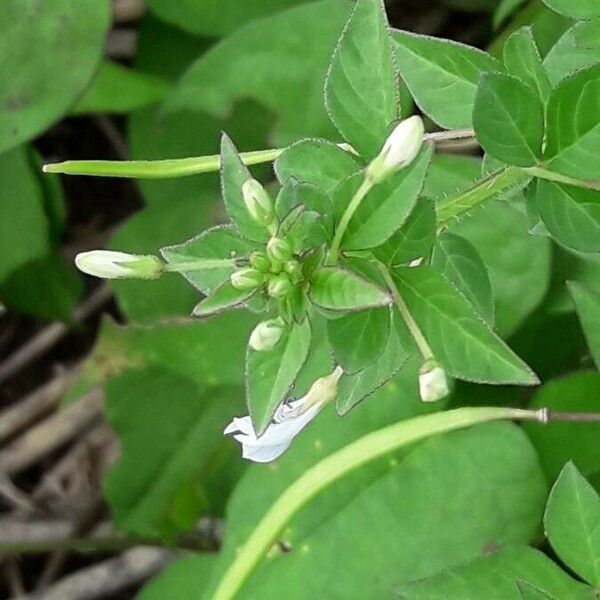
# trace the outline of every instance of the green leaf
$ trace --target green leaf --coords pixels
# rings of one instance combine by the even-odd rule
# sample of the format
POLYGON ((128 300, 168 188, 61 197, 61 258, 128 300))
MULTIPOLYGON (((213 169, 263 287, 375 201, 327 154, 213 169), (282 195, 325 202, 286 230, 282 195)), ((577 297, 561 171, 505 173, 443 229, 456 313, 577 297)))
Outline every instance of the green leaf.
POLYGON ((533 200, 535 207, 548 231, 555 240, 566 247, 581 252, 600 252, 600 192, 566 185, 543 180, 537 180, 533 200))
POLYGON ((535 92, 529 86, 512 76, 498 73, 488 73, 481 76, 473 111, 473 122, 478 141, 486 152, 506 163, 521 166, 531 166, 537 163, 542 153, 542 144, 544 132, 544 111, 542 103, 535 92))
POLYGON ((121 457, 106 477, 104 489, 118 528, 134 535, 167 538, 192 526, 203 512, 207 512, 223 499, 223 489, 210 485, 210 474, 218 471, 216 460, 223 467, 223 452, 228 448, 221 435, 223 427, 238 409, 242 392, 238 387, 225 387, 204 391, 191 380, 164 370, 146 369, 124 374, 112 380, 106 390, 106 410, 108 420, 117 433, 121 444, 121 457))
POLYGON ((557 42, 550 50, 544 60, 544 66, 552 85, 556 86, 561 80, 579 70, 590 67, 600 62, 600 47, 594 46, 582 45, 579 40, 590 34, 597 35, 595 28, 595 22, 591 21, 578 22, 565 32, 557 42))
POLYGON ((445 232, 438 236, 431 258, 431 266, 445 276, 465 297, 480 316, 493 326, 494 320, 494 302, 491 284, 485 264, 471 243, 461 237, 449 232, 445 232))
POLYGON ((466 190, 477 180, 481 178, 482 172, 482 160, 476 157, 447 154, 435 154, 428 171, 423 191, 424 197, 440 200, 449 195, 453 195, 466 190))
POLYGON ((336 267, 322 267, 314 272, 310 280, 309 297, 314 304, 322 308, 332 310, 358 310, 389 305, 391 301, 389 294, 379 287, 350 271, 336 267))
POLYGON ((501 64, 489 55, 475 48, 454 42, 402 31, 393 31, 393 38, 396 43, 396 53, 401 76, 420 108, 434 121, 442 127, 450 129, 472 127, 472 113, 479 74, 489 71, 502 71, 501 64))
POLYGON ((163 99, 169 88, 168 84, 162 79, 123 66, 118 63, 104 61, 100 67, 90 87, 71 111, 72 114, 100 113, 126 113, 158 102, 163 99))
POLYGON ((569 0, 543 0, 546 5, 553 10, 562 15, 576 19, 590 19, 596 17, 600 17, 600 6, 596 0, 577 0, 577 2, 572 2, 569 0))
POLYGON ((532 548, 518 546, 503 549, 493 554, 447 570, 421 581, 416 581, 400 587, 396 597, 400 600, 483 600, 522 600, 519 583, 525 580, 530 584, 542 587, 561 599, 584 600, 593 600, 592 591, 586 591, 586 587, 572 579, 544 554, 532 548))
POLYGON ((274 167, 278 180, 283 184, 292 177, 301 182, 309 183, 330 194, 341 181, 359 169, 360 164, 353 154, 343 150, 331 142, 318 139, 305 139, 295 143, 285 150, 274 163, 274 167))
POLYGON ((563 469, 550 494, 544 518, 545 531, 551 545, 563 562, 586 581, 595 586, 600 585, 600 499, 593 487, 589 484, 572 463, 568 463, 563 469))
POLYGON ((192 314, 197 317, 204 317, 219 313, 225 310, 238 307, 256 293, 256 289, 249 289, 240 290, 233 287, 230 281, 226 281, 218 287, 194 307, 192 314))
POLYGON ((257 435, 261 435, 269 424, 277 407, 286 399, 302 367, 306 361, 311 343, 311 329, 309 320, 305 319, 303 323, 294 323, 289 331, 273 350, 266 352, 257 352, 249 347, 246 362, 246 387, 248 407, 257 435))
POLYGON ((83 5, 77 0, 57 0, 41 3, 36 0, 7 0, 0 15, 0 37, 2 41, 0 52, 0 153, 34 137, 63 116, 82 93, 96 70, 104 51, 104 39, 110 25, 110 8, 108 0, 91 0, 83 5))
POLYGON ((419 258, 429 256, 436 237, 436 221, 435 208, 433 202, 423 197, 417 203, 403 226, 385 244, 373 250, 374 256, 389 267, 400 265, 406 265, 419 258))
POLYGON ((327 324, 328 339, 333 349, 337 363, 341 365, 347 375, 361 370, 378 358, 386 344, 389 333, 389 308, 380 308, 349 314, 337 319, 329 320, 327 324))
POLYGON ((505 43, 503 50, 504 63, 508 73, 524 82, 534 90, 545 104, 550 96, 551 86, 532 32, 531 27, 523 27, 512 34, 505 43))
MULTIPOLYGON (((339 415, 344 415, 364 399, 374 394, 397 375, 400 370, 404 368, 412 350, 410 336, 396 311, 390 311, 386 309, 386 315, 390 321, 389 326, 389 333, 382 351, 379 356, 362 370, 354 374, 344 374, 338 385, 338 393, 336 401, 336 408, 339 415)), ((417 364, 407 370, 416 377, 417 364)), ((393 387, 393 383, 388 384, 393 387)))
POLYGON ((280 118, 270 143, 283 146, 306 136, 332 137, 334 132, 323 106, 322 87, 332 49, 351 8, 351 4, 344 0, 323 0, 294 7, 275 15, 249 23, 212 48, 195 62, 184 75, 169 102, 169 108, 204 112, 215 117, 225 118, 237 100, 252 99, 272 112, 280 118))
POLYGON ((245 205, 242 192, 242 187, 245 181, 252 177, 249 171, 242 161, 234 145, 227 135, 223 134, 221 142, 221 179, 223 199, 226 209, 234 224, 243 236, 252 241, 260 243, 269 240, 269 233, 264 227, 253 220, 245 205))
POLYGON ((598 99, 600 95, 600 65, 596 65, 561 81, 550 97, 547 112, 547 143, 545 151, 545 162, 548 168, 562 174, 584 180, 600 179, 600 121, 598 117, 598 99))
MULTIPOLYGON (((250 243, 240 238, 234 228, 226 225, 214 227, 187 241, 173 246, 168 246, 161 249, 162 256, 169 263, 181 264, 207 259, 227 259, 247 256, 255 247, 250 243)), ((231 266, 183 271, 182 275, 195 287, 205 294, 209 294, 217 287, 227 280, 235 269, 235 265, 231 266)))
POLYGON ((595 293, 585 286, 573 281, 568 284, 569 290, 573 298, 579 318, 581 322, 587 342, 592 354, 595 363, 598 369, 600 369, 600 294, 595 293))
POLYGON ((520 6, 526 2, 526 0, 500 0, 500 1, 494 12, 493 19, 493 23, 494 29, 498 29, 520 6))
POLYGON ((399 292, 432 349, 435 357, 451 375, 464 380, 484 383, 532 385, 538 383, 538 379, 522 360, 518 358, 476 313, 464 297, 440 274, 429 267, 423 266, 416 268, 399 268, 394 271, 394 278, 399 292))
MULTIPOLYGON (((554 481, 563 467, 568 461, 572 461, 583 474, 587 476, 600 471, 600 449, 598 445, 598 424, 571 423, 552 421, 543 427, 524 423, 524 427, 538 451, 542 467, 550 481, 554 481)), ((600 410, 600 373, 573 373, 544 385, 535 395, 530 405, 531 409, 547 408, 552 412, 583 412, 600 410)))
POLYGON ((551 596, 542 590, 524 581, 520 581, 518 584, 519 592, 521 596, 522 600, 558 600, 555 596, 551 596))
POLYGON ((348 22, 345 27, 333 54, 325 85, 325 105, 332 121, 347 141, 365 158, 372 158, 380 151, 393 120, 399 117, 399 101, 396 72, 394 66, 392 42, 388 33, 388 25, 382 0, 358 0, 348 22))
MULTIPOLYGON (((400 229, 414 208, 421 192, 432 154, 432 146, 427 146, 421 152, 415 161, 408 167, 399 171, 383 182, 373 187, 363 200, 351 219, 341 244, 341 248, 345 250, 356 250, 367 249, 379 246, 389 239, 394 233, 400 229)), ((343 183, 335 193, 334 202, 338 213, 337 205, 350 203, 351 197, 344 197, 349 191, 343 183)))

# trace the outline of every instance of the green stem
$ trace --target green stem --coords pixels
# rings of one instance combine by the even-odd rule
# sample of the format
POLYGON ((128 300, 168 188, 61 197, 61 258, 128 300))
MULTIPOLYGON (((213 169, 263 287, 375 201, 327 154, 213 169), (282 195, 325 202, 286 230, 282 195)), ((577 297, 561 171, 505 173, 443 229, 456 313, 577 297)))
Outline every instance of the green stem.
POLYGON ((164 272, 182 272, 221 268, 235 266, 235 259, 206 259, 201 260, 177 263, 168 263, 164 265, 164 272))
POLYGON ((320 461, 289 486, 270 508, 236 555, 234 560, 220 581, 211 600, 230 600, 234 598, 253 570, 276 541, 279 535, 291 518, 316 495, 332 483, 361 466, 377 458, 431 436, 467 427, 484 422, 507 419, 541 421, 544 416, 538 411, 534 411, 503 407, 467 407, 423 416, 399 422, 366 435, 320 461))
POLYGON ((565 184, 586 189, 600 190, 600 181, 590 180, 581 180, 568 176, 548 170, 540 166, 539 166, 522 169, 532 176, 551 181, 565 184))
POLYGON ((343 237, 350 222, 354 214, 360 205, 362 201, 374 185, 371 179, 365 177, 360 186, 352 198, 345 210, 336 229, 334 236, 325 264, 331 265, 336 263, 339 256, 339 250, 343 237))
POLYGON ((418 348, 424 360, 429 360, 434 358, 433 352, 406 304, 401 296, 395 283, 387 267, 380 262, 378 266, 381 274, 393 297, 394 303, 406 325, 418 348))

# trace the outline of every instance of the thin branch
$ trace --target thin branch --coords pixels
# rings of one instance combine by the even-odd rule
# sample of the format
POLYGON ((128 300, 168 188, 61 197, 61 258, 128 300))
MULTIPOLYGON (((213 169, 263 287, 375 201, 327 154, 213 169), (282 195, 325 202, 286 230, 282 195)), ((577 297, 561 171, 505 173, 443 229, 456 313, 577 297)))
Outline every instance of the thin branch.
POLYGON ((547 424, 553 422, 589 423, 600 423, 600 413, 578 412, 558 412, 552 411, 547 408, 542 408, 540 414, 540 423, 547 424))

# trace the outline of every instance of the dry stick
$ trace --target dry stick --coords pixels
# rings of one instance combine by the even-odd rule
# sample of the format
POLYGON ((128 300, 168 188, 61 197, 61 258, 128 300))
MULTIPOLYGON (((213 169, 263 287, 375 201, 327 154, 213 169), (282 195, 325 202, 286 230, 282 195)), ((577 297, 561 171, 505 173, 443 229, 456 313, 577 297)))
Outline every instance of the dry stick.
POLYGON ((146 4, 141 0, 113 0, 113 23, 128 23, 134 21, 136 21, 142 17, 146 11, 146 4))
MULTIPOLYGON (((69 332, 71 325, 57 322, 46 327, 5 360, 0 366, 0 383, 4 382, 20 370, 38 358, 63 338, 69 332)), ((73 323, 81 323, 96 311, 112 297, 112 291, 108 285, 102 284, 80 305, 73 312, 72 319, 73 323)))

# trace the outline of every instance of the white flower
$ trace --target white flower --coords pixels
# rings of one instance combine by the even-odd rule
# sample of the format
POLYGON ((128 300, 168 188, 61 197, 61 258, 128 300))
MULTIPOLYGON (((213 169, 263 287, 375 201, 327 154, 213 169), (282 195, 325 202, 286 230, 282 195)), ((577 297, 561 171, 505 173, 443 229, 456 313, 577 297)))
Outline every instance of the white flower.
POLYGON ((233 434, 234 439, 242 444, 242 457, 257 462, 265 463, 274 460, 286 451, 291 444, 294 437, 309 423, 314 419, 325 405, 334 399, 337 393, 337 383, 343 373, 342 368, 338 366, 331 374, 315 381, 306 395, 300 399, 282 403, 276 411, 272 421, 261 436, 257 438, 250 415, 241 418, 235 417, 224 431, 224 435, 233 434))
POLYGON ((127 278, 156 279, 163 273, 163 263, 154 255, 135 255, 121 252, 100 250, 94 250, 77 254, 75 261, 77 268, 83 272, 97 277, 110 279, 127 278))
POLYGON ((268 320, 259 323, 253 330, 249 339, 249 346, 256 351, 263 352, 273 350, 282 337, 285 330, 285 324, 282 317, 268 320))
POLYGON ((448 395, 450 391, 449 384, 446 373, 443 368, 433 361, 427 361, 422 366, 419 373, 419 389, 422 402, 434 402, 442 399, 448 395))
POLYGON ((245 181, 242 186, 242 195, 248 212, 254 221, 261 225, 266 226, 270 225, 274 218, 274 211, 273 204, 268 194, 263 187, 257 180, 250 178, 245 181))

